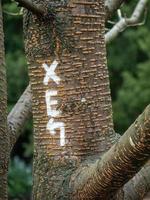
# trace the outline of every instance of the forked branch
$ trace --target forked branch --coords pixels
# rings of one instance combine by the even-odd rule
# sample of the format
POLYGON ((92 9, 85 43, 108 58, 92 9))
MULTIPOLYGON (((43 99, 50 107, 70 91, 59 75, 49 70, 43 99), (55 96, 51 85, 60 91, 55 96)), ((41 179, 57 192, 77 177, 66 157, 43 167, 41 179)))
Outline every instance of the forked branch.
POLYGON ((77 198, 85 199, 87 198, 92 199, 100 197, 102 199, 106 199, 117 192, 119 188, 120 188, 132 178, 141 168, 146 162, 149 158, 150 146, 150 104, 145 110, 138 118, 129 128, 125 133, 113 147, 111 147, 109 151, 105 153, 103 157, 94 164, 89 166, 86 166, 82 168, 74 175, 73 180, 75 180, 73 183, 75 190, 75 195, 77 195, 77 198), (109 190, 109 195, 108 193, 109 190))
POLYGON ((106 12, 107 10, 106 15, 106 20, 112 16, 113 14, 113 12, 114 14, 116 10, 120 7, 122 3, 126 1, 127 0, 105 0, 106 12))
POLYGON ((140 23, 140 19, 145 9, 148 2, 148 0, 140 0, 137 5, 130 18, 127 18, 121 17, 120 21, 114 25, 112 29, 108 32, 106 33, 105 38, 107 43, 109 43, 110 42, 120 34, 120 32, 123 32, 127 27, 131 26, 135 26, 143 24, 144 23, 140 23))

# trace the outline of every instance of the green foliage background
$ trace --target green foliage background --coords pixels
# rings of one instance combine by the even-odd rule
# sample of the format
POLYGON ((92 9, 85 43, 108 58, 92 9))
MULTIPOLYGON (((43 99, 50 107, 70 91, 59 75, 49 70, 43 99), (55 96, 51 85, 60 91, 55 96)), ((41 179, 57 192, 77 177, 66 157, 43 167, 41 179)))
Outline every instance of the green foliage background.
MULTIPOLYGON (((115 129, 118 133, 122 134, 130 125, 137 117, 150 102, 150 82, 149 78, 150 72, 150 33, 149 35, 150 27, 150 2, 148 2, 146 16, 145 24, 141 26, 131 27, 119 35, 119 37, 111 43, 108 47, 108 65, 110 70, 113 105, 114 117, 115 129)), ((128 5, 128 3, 124 8, 123 13, 128 16, 130 16, 135 6, 138 1, 134 1, 128 5)), ((145 16, 142 15, 141 22, 145 19, 145 16)))
MULTIPOLYGON (((150 14, 148 11, 146 18, 146 23, 142 26, 130 28, 119 35, 112 43, 107 46, 108 54, 108 65, 109 69, 113 103, 115 129, 118 133, 122 134, 150 102, 150 33, 150 14)), ((28 83, 27 66, 25 58, 23 43, 22 24, 22 16, 13 16, 7 13, 9 12, 16 13, 20 11, 20 8, 17 8, 16 3, 7 0, 3 2, 4 16, 5 43, 6 55, 7 74, 8 84, 8 100, 9 112, 26 87, 28 83)), ((24 182, 22 182, 23 176, 31 176, 31 173, 27 173, 25 169, 30 167, 20 163, 25 162, 29 165, 32 159, 32 125, 31 120, 27 125, 12 154, 12 158, 17 155, 24 160, 16 159, 12 162, 9 177, 9 186, 10 196, 21 198, 22 195, 31 191, 31 182, 26 181, 26 187, 24 185, 24 182), (13 177, 17 179, 16 187, 11 187, 13 177), (17 180, 19 175, 17 171, 21 171, 24 175, 20 176, 20 182, 17 180), (26 188, 25 192, 23 188, 26 188), (16 166, 21 166, 20 168, 16 166)), ((124 15, 130 16, 137 1, 135 1, 124 7, 124 15)), ((149 3, 147 8, 150 8, 150 1, 149 3)), ((115 16, 114 21, 118 20, 115 16)), ((143 16, 141 20, 145 17, 143 16)))

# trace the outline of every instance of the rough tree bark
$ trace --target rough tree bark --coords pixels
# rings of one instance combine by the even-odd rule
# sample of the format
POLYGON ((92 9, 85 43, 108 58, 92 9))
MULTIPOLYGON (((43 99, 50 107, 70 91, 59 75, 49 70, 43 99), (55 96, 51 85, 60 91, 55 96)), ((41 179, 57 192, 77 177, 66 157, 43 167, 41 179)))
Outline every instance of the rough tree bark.
MULTIPOLYGON (((35 14, 40 17, 44 15, 46 16, 47 15, 47 11, 44 6, 40 6, 37 2, 37 4, 32 3, 34 2, 30 0, 15 0, 18 4, 18 5, 23 7, 31 11, 35 14)), ((121 5, 122 3, 126 1, 127 0, 105 0, 106 16, 106 20, 112 16, 115 12, 121 5)), ((61 1, 63 4, 68 1, 65 0, 63 1, 61 1)), ((57 3, 59 2, 58 0, 57 3)))
POLYGON ((49 20, 40 19, 33 15, 27 13, 25 19, 26 50, 29 64, 29 71, 33 97, 33 101, 34 137, 35 146, 34 161, 34 186, 33 191, 34 195, 34 199, 71 199, 71 189, 69 186, 69 180, 72 173, 80 164, 86 160, 90 162, 94 162, 96 158, 109 149, 116 139, 116 135, 113 130, 112 113, 108 74, 106 63, 106 52, 104 39, 105 25, 105 14, 104 1, 76 1, 69 1, 67 5, 50 8, 53 2, 41 1, 37 3, 44 3, 46 8, 56 13, 56 18, 49 20), (48 117, 45 99, 45 93, 47 90, 58 91, 53 95, 52 100, 58 100, 58 104, 53 106, 53 110, 61 110, 61 115, 54 117, 55 123, 60 122, 64 124, 65 130, 65 145, 61 147, 60 140, 60 128, 55 129, 55 133, 46 129, 48 121, 54 116, 48 117), (42 66, 44 63, 50 66, 55 59, 59 63, 57 69, 54 71, 61 80, 59 84, 55 83, 54 78, 54 74, 50 74, 48 85, 44 85, 43 81, 46 73, 42 66), (63 26, 61 32, 63 36, 59 34, 58 26, 59 19, 62 23, 67 22, 63 26), (69 45, 63 50, 66 40, 69 45))
POLYGON ((133 124, 123 137, 102 157, 102 155, 112 146, 116 139, 116 135, 113 129, 111 101, 109 85, 109 80, 106 62, 106 53, 104 37, 105 29, 105 8, 103 0, 91 1, 80 1, 74 0, 61 4, 61 1, 38 1, 41 5, 49 11, 50 18, 40 18, 27 12, 24 18, 25 23, 26 49, 29 65, 29 71, 33 96, 34 139, 35 143, 34 164, 34 187, 33 191, 34 199, 100 199, 110 199, 114 198, 114 194, 135 174, 148 159, 149 145, 149 106, 145 113, 137 120, 137 124, 133 124), (121 168, 126 167, 127 173, 121 168), (143 130, 139 128, 143 126, 143 130))
MULTIPOLYGON (((25 121, 22 117, 22 119, 23 125, 22 123, 18 123, 20 124, 20 127, 19 127, 16 119, 12 119, 15 118, 14 114, 14 112, 15 114, 19 107, 19 110, 18 115, 21 116, 21 114, 19 113, 26 112, 29 116, 31 113, 31 93, 29 87, 26 88, 28 89, 24 92, 29 95, 22 95, 16 104, 13 110, 9 113, 8 120, 8 126, 11 126, 11 128, 9 128, 9 132, 10 138, 12 134, 14 138, 13 141, 16 141, 19 136, 20 133, 22 133, 17 131, 24 127, 25 121), (13 124, 13 128, 11 121, 15 121, 13 124), (28 104, 28 106, 24 106, 27 104, 28 104), (12 132, 12 130, 17 130, 12 132), (16 134, 16 138, 15 140, 15 136, 16 134), (11 115, 11 120, 10 118, 11 115)), ((18 1, 19 6, 21 6, 27 9, 33 13, 34 14, 40 17, 42 16, 46 16, 47 12, 44 8, 37 5, 29 0, 16 0, 17 3, 18 1)), ((106 20, 108 20, 108 17, 111 16, 112 13, 116 11, 117 7, 118 9, 119 7, 123 1, 121 0, 115 0, 117 1, 111 0, 106 0, 105 3, 105 7, 109 8, 110 9, 106 9, 108 13, 107 14, 106 20)), ((105 42, 108 43, 113 39, 116 38, 112 35, 118 35, 114 33, 111 32, 113 32, 111 29, 105 36, 105 42)), ((117 29, 117 33, 118 31, 120 34, 120 29, 117 29)), ((27 115, 23 116, 27 119, 27 115)), ((116 33, 116 29, 115 31, 116 33)), ((117 24, 116 25, 117 27, 117 24)), ((13 147, 13 144, 12 145, 13 147)))
MULTIPOLYGON (((100 0, 94 1, 53 1, 46 1, 44 2, 40 1, 32 1, 39 6, 32 6, 32 11, 35 15, 40 9, 40 13, 36 16, 27 11, 25 15, 25 25, 26 49, 30 67, 29 69, 33 94, 33 111, 35 135, 34 184, 34 199, 41 199, 45 200, 54 199, 112 199, 120 187, 140 169, 141 165, 148 159, 149 145, 149 107, 147 108, 148 114, 140 117, 138 123, 138 129, 136 129, 136 124, 132 125, 125 135, 103 156, 104 153, 113 145, 117 138, 113 128, 111 102, 108 73, 106 63, 106 54, 104 38, 105 29, 104 24, 106 19, 104 1, 100 0), (127 170, 127 175, 124 179, 124 175, 123 165, 127 170), (42 15, 43 9, 50 15, 42 15), (142 117, 147 115, 146 119, 142 117)), ((18 137, 20 129, 20 124, 24 124, 29 113, 27 108, 32 104, 29 101, 31 95, 28 88, 17 105, 25 105, 23 110, 21 106, 19 111, 16 116, 16 107, 8 117, 9 133, 13 133, 9 138, 7 133, 6 112, 6 78, 4 64, 4 53, 3 40, 2 19, 0 25, 1 30, 0 41, 2 47, 0 52, 1 60, 0 77, 2 102, 1 107, 0 139, 1 156, 0 163, 0 175, 1 179, 0 190, 0 199, 4 200, 7 199, 6 181, 7 177, 8 158, 9 140, 12 146, 18 137)), ((132 188, 133 184, 128 188, 129 183, 124 189, 125 196, 118 199, 130 199, 129 190, 132 190, 133 196, 137 195, 137 186, 132 188)), ((112 10, 116 9, 115 4, 119 6, 122 1, 116 0, 112 6, 112 10)), ((26 1, 27 5, 30 9, 30 1, 26 1)), ((145 170, 141 172, 143 179, 145 170)))
POLYGON ((0 200, 6 200, 7 198, 7 180, 8 162, 8 152, 9 140, 7 132, 7 97, 6 78, 5 60, 4 58, 4 41, 3 26, 2 9, 1 4, 1 0, 0 1, 0 200))
MULTIPOLYGON (((142 114, 138 118, 129 128, 113 147, 111 147, 109 151, 105 153, 101 160, 98 160, 95 164, 91 165, 83 167, 85 168, 78 169, 75 175, 75 177, 77 173, 77 177, 75 180, 74 187, 79 199, 97 199, 100 195, 101 199, 112 199, 117 190, 120 188, 130 179, 138 172, 142 165, 144 165, 149 158, 150 146, 150 106, 148 106, 142 114)), ((131 192, 135 192, 136 188, 135 189, 132 185, 131 192)), ((129 196, 126 195, 123 199, 130 199, 129 196)), ((116 199, 122 199, 122 197, 115 198, 116 199)), ((141 195, 145 194, 144 190, 141 195)), ((145 186, 141 182, 141 185, 145 186)))
POLYGON ((148 162, 140 171, 137 175, 126 184, 123 189, 124 194, 124 198, 128 200, 143 200, 143 199, 145 196, 150 190, 150 178, 149 180, 150 174, 150 163, 148 162))

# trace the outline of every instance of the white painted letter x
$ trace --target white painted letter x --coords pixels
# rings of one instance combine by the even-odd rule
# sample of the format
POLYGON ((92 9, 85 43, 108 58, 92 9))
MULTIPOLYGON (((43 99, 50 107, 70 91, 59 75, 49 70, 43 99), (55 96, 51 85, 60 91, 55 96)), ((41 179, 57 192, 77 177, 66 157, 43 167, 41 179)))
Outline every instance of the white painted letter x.
POLYGON ((49 79, 51 79, 57 84, 59 84, 60 80, 60 78, 56 75, 55 70, 57 67, 59 63, 55 60, 54 60, 52 64, 51 64, 49 68, 48 66, 45 62, 42 66, 45 70, 46 72, 46 74, 43 81, 44 85, 48 85, 49 79))

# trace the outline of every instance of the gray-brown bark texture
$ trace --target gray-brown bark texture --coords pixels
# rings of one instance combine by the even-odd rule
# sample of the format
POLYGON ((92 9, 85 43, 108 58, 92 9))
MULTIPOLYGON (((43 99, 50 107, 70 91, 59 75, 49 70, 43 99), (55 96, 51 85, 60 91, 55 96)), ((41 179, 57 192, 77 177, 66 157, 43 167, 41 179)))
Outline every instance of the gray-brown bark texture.
MULTIPOLYGON (((141 166, 145 164, 145 162, 149 159, 150 145, 150 106, 148 106, 142 114, 138 118, 129 128, 125 133, 118 141, 107 153, 105 153, 101 160, 98 160, 94 165, 90 165, 78 170, 78 175, 74 184, 78 194, 79 199, 96 199, 100 196, 101 199, 111 199, 116 192, 120 188, 140 170, 141 166)), ((119 197, 118 199, 130 199, 128 194, 123 197, 123 198, 119 197)), ((130 188, 133 193, 137 190, 132 185, 130 188)), ((141 195, 145 194, 144 190, 141 195)), ((145 172, 144 167, 142 172, 145 172)))
POLYGON ((4 55, 4 41, 3 26, 2 11, 1 4, 1 0, 0 1, 0 200, 6 200, 7 198, 7 179, 8 161, 8 143, 7 124, 7 97, 6 78, 6 73, 4 55))
POLYGON ((147 160, 149 148, 146 144, 146 138, 149 146, 149 128, 147 124, 147 118, 140 118, 138 129, 134 124, 112 149, 102 156, 114 143, 116 139, 116 135, 113 129, 111 102, 108 72, 106 64, 106 52, 104 36, 105 32, 105 11, 104 0, 84 1, 75 0, 65 1, 40 1, 32 1, 39 4, 49 11, 49 16, 39 18, 27 11, 24 16, 25 43, 27 56, 29 64, 29 72, 32 90, 32 95, 34 127, 34 178, 33 197, 35 200, 76 199, 111 199, 114 193, 139 170, 142 164, 147 160), (146 129, 140 132, 142 126, 146 129), (139 133, 142 139, 138 141, 139 133), (122 167, 126 168, 127 172, 125 173, 122 167), (135 165, 136 160, 137 168, 135 165))
MULTIPOLYGON (((109 149, 115 139, 115 135, 113 131, 112 113, 108 74, 106 63, 106 54, 104 37, 105 27, 105 16, 104 1, 99 0, 95 1, 76 1, 70 1, 65 5, 54 8, 56 12, 56 18, 49 20, 39 19, 35 16, 27 13, 25 17, 25 25, 26 49, 28 60, 30 64, 29 71, 31 84, 33 95, 34 140, 35 144, 34 165, 34 199, 41 199, 45 200, 54 199, 70 199, 71 188, 69 188, 69 181, 71 173, 86 159, 95 160, 96 156, 109 149), (54 108, 61 111, 61 115, 55 118, 55 122, 63 122, 65 125, 65 145, 60 147, 60 129, 56 129, 56 134, 50 134, 50 131, 46 129, 47 123, 50 119, 47 115, 45 96, 45 92, 50 89, 57 92, 57 96, 53 98, 58 100, 58 105, 54 108), (44 85, 43 81, 46 73, 41 64, 47 63, 49 67, 55 59, 59 63, 58 67, 55 71, 57 75, 61 79, 60 84, 57 84, 50 78, 48 85, 44 85), (61 20, 62 28, 60 36, 57 30, 57 21, 61 20), (63 49, 66 41, 68 46, 63 49), (53 47, 50 45, 54 42, 53 47)), ((55 2, 38 1, 43 4, 48 8, 55 2)))
POLYGON ((124 195, 125 200, 127 199, 128 200, 140 200, 144 198, 146 194, 150 191, 150 163, 148 162, 140 171, 137 175, 126 184, 123 189, 124 195))
MULTIPOLYGON (((8 119, 8 126, 12 126, 11 125, 11 124, 9 125, 9 123, 14 119, 10 120, 10 116, 11 114, 11 118, 15 118, 14 117, 13 113, 19 108, 20 113, 25 112, 29 114, 30 115, 32 110, 31 109, 31 93, 29 88, 28 86, 26 91, 24 92, 28 94, 29 95, 25 95, 21 96, 19 100, 16 104, 14 109, 9 113, 8 119), (28 104, 28 106, 24 107, 25 104, 28 104), (21 104, 22 101, 22 106, 21 104)), ((15 0, 20 4, 18 5, 22 6, 30 11, 35 14, 39 16, 40 14, 40 17, 45 16, 46 18, 47 12, 42 6, 41 8, 39 4, 38 6, 37 4, 30 1, 22 0, 15 0)), ((106 20, 108 20, 108 18, 112 13, 116 11, 117 7, 118 9, 119 7, 122 2, 123 1, 118 0, 114 1, 115 0, 106 0, 105 2, 105 6, 107 10, 108 14, 107 13, 106 17, 107 15, 106 20)), ((26 121, 22 118, 23 125, 22 123, 18 123, 20 124, 20 128, 18 125, 17 121, 15 119, 15 123, 13 123, 13 129, 16 129, 14 137, 15 137, 16 134, 16 139, 17 139, 21 132, 18 132, 18 130, 20 130, 24 125, 24 121, 26 121), (15 128, 16 126, 17 128, 17 129, 15 128)), ((106 43, 110 42, 111 39, 112 41, 112 34, 108 33, 109 34, 105 34, 105 41, 106 43)), ((26 119, 27 117, 27 115, 23 115, 25 116, 26 119)), ((9 129, 11 135, 11 129, 9 129)), ((14 139, 13 141, 15 141, 14 139)))

